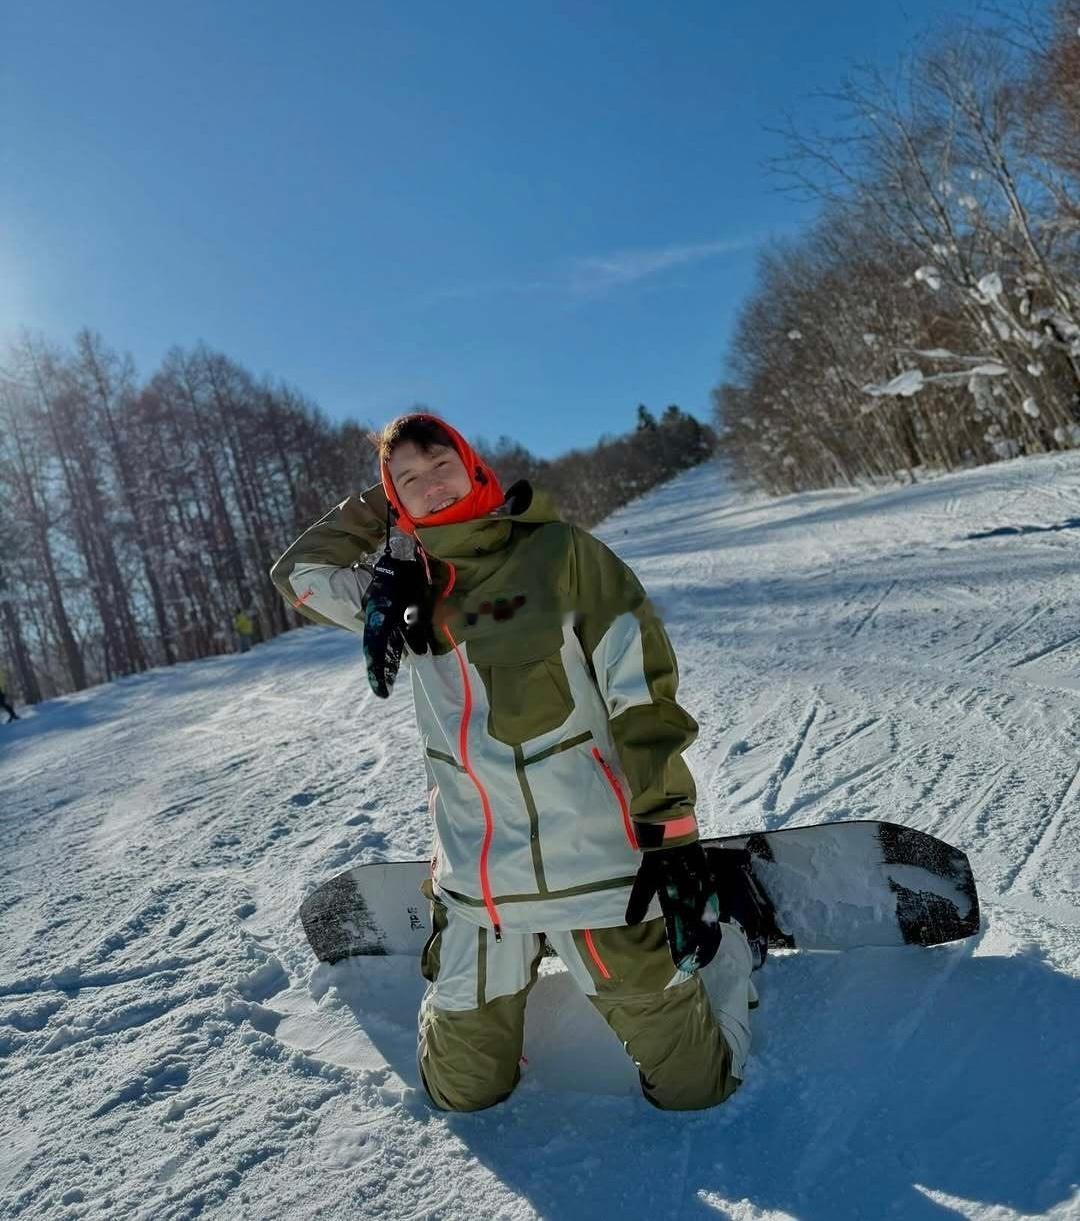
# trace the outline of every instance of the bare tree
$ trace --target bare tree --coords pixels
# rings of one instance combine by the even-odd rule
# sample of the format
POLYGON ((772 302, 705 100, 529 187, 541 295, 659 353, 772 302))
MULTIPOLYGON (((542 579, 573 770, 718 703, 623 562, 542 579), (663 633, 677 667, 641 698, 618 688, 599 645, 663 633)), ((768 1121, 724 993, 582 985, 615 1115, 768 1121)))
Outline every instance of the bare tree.
MULTIPOLYGON (((3 480, 4 519, 10 548, 5 547, 3 600, 9 640, 22 639, 22 627, 7 618, 12 602, 12 583, 20 584, 27 595, 40 584, 45 588, 52 631, 59 645, 71 687, 78 689, 87 685, 85 662, 65 604, 61 571, 53 541, 47 469, 50 463, 33 410, 30 390, 12 379, 4 378, 0 382, 0 473, 3 480)), ((47 649, 49 638, 39 621, 37 635, 42 652, 47 649)), ((37 687, 27 673, 22 675, 23 689, 37 687)), ((19 610, 31 604, 29 595, 18 600, 19 610)))
MULTIPOLYGON (((844 133, 821 137, 787 127, 789 153, 780 166, 790 186, 823 202, 822 221, 809 233, 764 258, 756 291, 742 313, 732 346, 729 380, 715 394, 724 447, 769 487, 784 489, 904 474, 913 479, 921 465, 938 468, 1080 444, 1080 302, 1076 232, 1068 237, 1062 219, 1072 186, 1048 153, 1061 144, 1033 139, 1032 74, 1050 64, 1060 79, 1071 71, 1072 50, 1049 38, 1040 54, 995 30, 962 28, 917 50, 893 86, 874 71, 858 72, 835 93, 849 124, 844 133)), ((1053 122, 1065 130, 1072 118, 1067 90, 1053 122)), ((1059 31, 1079 0, 1059 5, 1059 31)))

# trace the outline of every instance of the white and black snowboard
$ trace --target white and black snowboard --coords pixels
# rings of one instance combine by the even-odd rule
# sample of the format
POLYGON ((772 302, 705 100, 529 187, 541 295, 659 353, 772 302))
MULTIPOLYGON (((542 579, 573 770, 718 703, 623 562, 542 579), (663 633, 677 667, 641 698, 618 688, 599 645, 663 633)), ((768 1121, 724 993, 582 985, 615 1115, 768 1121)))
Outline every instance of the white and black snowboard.
MULTIPOLYGON (((846 821, 704 840, 710 853, 741 847, 751 853, 753 875, 772 907, 771 946, 813 950, 839 950, 863 946, 933 945, 968 937, 979 929, 979 906, 974 878, 965 853, 923 832, 888 822, 846 821)), ((299 912, 308 939, 319 960, 333 963, 354 955, 419 955, 431 931, 428 905, 419 888, 430 874, 427 861, 364 864, 328 880, 306 899, 299 912)))

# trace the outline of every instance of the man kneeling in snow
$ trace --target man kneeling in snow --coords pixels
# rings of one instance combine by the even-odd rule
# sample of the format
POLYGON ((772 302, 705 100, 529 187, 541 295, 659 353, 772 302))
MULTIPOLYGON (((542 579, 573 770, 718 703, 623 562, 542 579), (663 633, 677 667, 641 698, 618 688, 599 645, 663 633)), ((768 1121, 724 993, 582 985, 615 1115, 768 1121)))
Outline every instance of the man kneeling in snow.
POLYGON ((342 502, 292 544, 271 570, 277 588, 305 616, 363 634, 369 679, 377 696, 389 696, 403 654, 410 658, 416 716, 424 747, 434 826, 432 878, 423 886, 432 906, 432 934, 421 959, 427 986, 419 1021, 419 1068, 433 1103, 449 1110, 479 1110, 507 1098, 519 1080, 526 1000, 547 942, 620 1039, 639 1069, 644 1097, 662 1109, 699 1109, 722 1102, 738 1088, 749 1044, 750 971, 764 951, 756 939, 753 953, 734 913, 748 910, 738 868, 718 889, 698 839, 694 782, 682 757, 698 726, 676 701, 677 666, 666 632, 633 573, 595 537, 560 520, 546 496, 521 482, 504 494, 494 473, 450 425, 424 412, 395 419, 379 436, 382 484, 342 502), (697 972, 716 957, 715 1011, 697 972))

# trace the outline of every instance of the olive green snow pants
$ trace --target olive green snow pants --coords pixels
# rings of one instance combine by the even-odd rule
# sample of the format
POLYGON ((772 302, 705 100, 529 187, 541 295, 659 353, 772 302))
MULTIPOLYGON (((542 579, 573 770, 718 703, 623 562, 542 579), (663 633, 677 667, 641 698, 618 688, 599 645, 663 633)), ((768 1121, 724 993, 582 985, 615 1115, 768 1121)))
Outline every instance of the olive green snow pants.
POLYGON ((420 1011, 418 1062, 425 1089, 437 1107, 455 1111, 480 1110, 506 1099, 519 1081, 526 1003, 547 942, 622 1042, 638 1068, 645 1097, 660 1109, 697 1110, 721 1103, 737 1089, 749 1041, 747 1010, 751 956, 740 930, 726 925, 719 971, 728 977, 720 990, 734 998, 715 1011, 701 979, 674 970, 662 918, 631 926, 550 933, 504 933, 497 943, 489 929, 468 922, 433 899, 433 932, 422 954, 422 973, 429 983, 420 1011))

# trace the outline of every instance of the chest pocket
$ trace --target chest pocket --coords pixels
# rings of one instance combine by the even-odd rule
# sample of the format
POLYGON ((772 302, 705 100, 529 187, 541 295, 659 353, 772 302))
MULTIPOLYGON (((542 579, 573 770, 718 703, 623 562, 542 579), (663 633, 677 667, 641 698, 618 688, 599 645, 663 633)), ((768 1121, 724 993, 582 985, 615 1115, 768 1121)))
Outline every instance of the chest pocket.
POLYGON ((560 621, 542 615, 521 615, 511 622, 495 623, 469 640, 468 653, 485 686, 489 703, 488 731, 495 739, 509 745, 517 746, 558 728, 569 718, 573 710, 573 701, 561 654, 563 639, 560 621))

